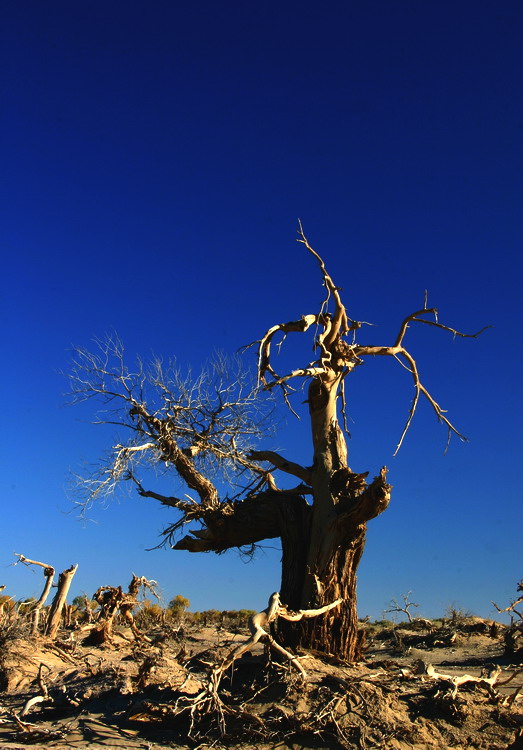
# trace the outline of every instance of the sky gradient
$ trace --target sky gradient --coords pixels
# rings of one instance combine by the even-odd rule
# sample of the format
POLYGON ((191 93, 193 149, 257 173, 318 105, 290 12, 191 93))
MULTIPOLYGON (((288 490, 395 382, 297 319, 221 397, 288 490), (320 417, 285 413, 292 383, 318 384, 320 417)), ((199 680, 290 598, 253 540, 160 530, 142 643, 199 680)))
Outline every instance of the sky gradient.
MULTIPOLYGON (((389 510, 369 524, 368 541, 359 573, 359 613, 379 618, 391 597, 411 590, 425 616, 437 616, 453 603, 482 615, 493 615, 491 600, 507 604, 521 575, 521 311, 523 160, 523 8, 519 2, 328 2, 89 2, 10 0, 2 4, 0 21, 2 165, 2 301, 4 368, 3 513, 0 552, 0 582, 16 598, 40 593, 42 572, 12 566, 14 551, 63 569, 79 563, 71 595, 129 582, 132 572, 158 580, 167 601, 178 593, 190 598, 192 609, 262 608, 279 583, 279 551, 271 540, 247 566, 234 551, 221 556, 154 550, 161 528, 172 519, 167 510, 125 491, 110 506, 94 508, 87 522, 77 520, 70 478, 84 463, 94 463, 115 440, 114 431, 90 425, 94 409, 65 406, 72 346, 91 346, 92 338, 116 330, 130 357, 175 356, 180 365, 198 370, 215 348, 230 353, 261 336, 272 325, 317 311, 324 294, 318 267, 295 240, 298 220, 339 286, 350 317, 376 324, 361 331, 360 344, 391 344, 405 315, 421 307, 426 289, 443 322, 467 333, 492 325, 479 339, 461 339, 424 327, 410 330, 406 342, 430 391, 470 442, 453 441, 445 456, 446 432, 423 402, 398 457, 392 458, 413 394, 411 379, 394 361, 368 360, 347 381, 351 467, 374 474, 386 463, 394 490, 389 510)), ((299 422, 282 410, 282 431, 266 445, 301 463, 311 462, 307 414, 299 422)), ((308 342, 289 341, 295 367, 311 361, 308 342)))

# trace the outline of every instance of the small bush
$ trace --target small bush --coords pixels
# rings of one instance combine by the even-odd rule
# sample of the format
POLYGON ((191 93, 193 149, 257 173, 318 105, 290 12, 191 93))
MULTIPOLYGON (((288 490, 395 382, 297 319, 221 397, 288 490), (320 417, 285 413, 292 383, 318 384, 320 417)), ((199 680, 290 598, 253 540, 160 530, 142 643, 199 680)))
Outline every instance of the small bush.
POLYGON ((395 627, 395 623, 392 621, 387 619, 383 619, 381 620, 377 620, 372 623, 373 626, 390 629, 395 627))
POLYGON ((8 645, 18 640, 29 638, 31 634, 30 624, 28 620, 20 617, 13 611, 4 616, 4 618, 0 624, 0 655, 4 652, 8 645))

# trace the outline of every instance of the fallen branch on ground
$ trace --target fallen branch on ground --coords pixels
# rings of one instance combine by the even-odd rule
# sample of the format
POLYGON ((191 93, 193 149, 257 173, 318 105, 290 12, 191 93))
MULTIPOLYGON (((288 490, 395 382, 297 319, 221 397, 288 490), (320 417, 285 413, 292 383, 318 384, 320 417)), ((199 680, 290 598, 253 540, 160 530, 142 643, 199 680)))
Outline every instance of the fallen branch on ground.
POLYGON ((501 672, 501 667, 497 665, 490 669, 487 676, 475 677, 469 674, 459 675, 455 676, 437 672, 432 664, 428 664, 420 660, 417 666, 417 674, 425 675, 432 679, 448 682, 454 687, 450 694, 455 697, 460 686, 467 683, 473 683, 486 687, 491 695, 495 696, 496 694, 493 688, 497 681, 501 672))

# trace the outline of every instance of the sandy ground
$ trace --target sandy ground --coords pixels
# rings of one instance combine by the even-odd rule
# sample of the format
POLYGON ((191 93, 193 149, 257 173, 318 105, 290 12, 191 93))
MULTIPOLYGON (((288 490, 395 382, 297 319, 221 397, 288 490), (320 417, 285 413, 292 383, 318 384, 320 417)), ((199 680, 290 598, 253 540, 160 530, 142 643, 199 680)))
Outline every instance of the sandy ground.
POLYGON ((191 702, 206 686, 210 667, 247 636, 214 627, 189 631, 182 639, 173 631, 157 629, 148 633, 151 643, 135 643, 129 630, 121 629, 112 648, 83 646, 79 634, 65 634, 57 643, 19 638, 10 641, 0 656, 0 745, 7 750, 24 747, 98 749, 105 748, 225 748, 352 748, 396 750, 436 748, 483 748, 490 750, 523 748, 523 715, 521 695, 514 697, 523 683, 523 674, 503 656, 503 642, 483 634, 459 634, 453 644, 431 648, 429 635, 404 629, 401 647, 388 633, 370 629, 366 661, 356 665, 344 664, 317 654, 302 654, 301 662, 308 674, 305 681, 287 665, 269 664, 260 643, 223 677, 219 693, 225 707, 225 736, 221 735, 214 711, 198 713, 189 738, 191 702), (451 676, 468 674, 479 678, 486 665, 499 665, 502 670, 497 682, 510 681, 495 687, 495 693, 480 685, 464 685, 453 695, 453 685, 418 673, 420 660, 451 676), (23 716, 23 708, 31 698, 42 696, 47 688, 48 698, 32 705, 23 716))

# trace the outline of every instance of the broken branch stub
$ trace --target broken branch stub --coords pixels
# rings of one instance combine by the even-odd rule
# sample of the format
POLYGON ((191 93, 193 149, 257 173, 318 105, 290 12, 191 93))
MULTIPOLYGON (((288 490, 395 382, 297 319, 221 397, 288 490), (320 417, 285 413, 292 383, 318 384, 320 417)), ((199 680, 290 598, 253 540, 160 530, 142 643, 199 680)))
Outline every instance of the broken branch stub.
POLYGON ((46 625, 46 635, 53 639, 55 638, 59 628, 63 609, 66 602, 67 595, 73 579, 79 565, 72 565, 70 568, 60 573, 58 583, 58 589, 50 608, 49 615, 46 625))

